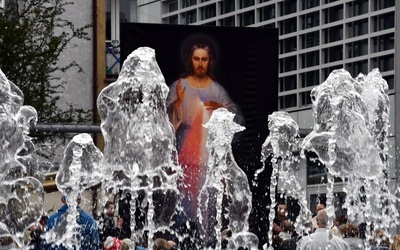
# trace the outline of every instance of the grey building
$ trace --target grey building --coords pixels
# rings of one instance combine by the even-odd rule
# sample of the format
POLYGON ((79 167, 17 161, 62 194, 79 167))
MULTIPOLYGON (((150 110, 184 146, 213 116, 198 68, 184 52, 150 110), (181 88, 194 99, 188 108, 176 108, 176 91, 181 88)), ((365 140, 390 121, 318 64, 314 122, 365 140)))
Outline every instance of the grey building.
MULTIPOLYGON (((399 182, 397 158, 397 148, 400 142, 400 122, 396 122, 400 117, 396 112, 396 104, 400 99, 396 97, 395 88, 400 82, 395 75, 395 47, 400 45, 395 44, 396 30, 396 23, 400 19, 396 11, 400 6, 400 2, 393 0, 276 0, 165 0, 158 1, 144 0, 130 1, 126 0, 106 0, 110 12, 116 11, 115 4, 119 5, 120 14, 131 17, 127 21, 154 23, 196 25, 254 27, 279 27, 279 110, 289 112, 291 117, 299 124, 300 128, 309 129, 313 128, 313 118, 311 112, 310 91, 317 85, 323 82, 333 70, 344 68, 355 77, 360 73, 366 74, 374 68, 378 68, 389 86, 391 107, 390 112, 390 125, 388 138, 389 148, 389 181, 395 188, 399 182)), ((298 179, 301 180, 301 187, 306 188, 309 204, 313 204, 318 193, 326 191, 324 185, 314 183, 308 175, 312 163, 306 159, 302 159, 299 163, 298 179)), ((334 192, 342 193, 342 187, 339 182, 335 187, 334 192)), ((111 30, 118 28, 118 22, 114 21, 111 26, 111 30)), ((118 35, 108 38, 119 40, 118 35)))

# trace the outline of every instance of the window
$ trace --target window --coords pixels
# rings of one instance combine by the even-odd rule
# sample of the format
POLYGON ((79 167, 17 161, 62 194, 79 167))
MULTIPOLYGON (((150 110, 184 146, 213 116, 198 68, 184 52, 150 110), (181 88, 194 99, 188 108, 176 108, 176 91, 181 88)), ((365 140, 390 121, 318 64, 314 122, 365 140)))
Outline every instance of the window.
POLYGON ((201 8, 200 11, 201 16, 201 20, 205 20, 216 16, 216 6, 217 5, 213 4, 201 8))
POLYGON ((325 43, 328 43, 338 41, 343 39, 343 26, 341 25, 337 26, 336 26, 328 28, 323 30, 324 33, 325 43))
POLYGON ((352 43, 346 44, 347 54, 347 58, 351 58, 360 56, 368 54, 368 41, 367 39, 363 39, 365 40, 357 41, 352 43))
POLYGON ((323 63, 328 63, 338 61, 343 59, 343 49, 342 45, 340 45, 338 46, 330 47, 323 50, 323 63))
POLYGON ((297 50, 297 37, 292 37, 285 39, 281 39, 280 42, 280 54, 292 52, 297 50))
POLYGON ((292 18, 285 20, 279 22, 280 34, 281 35, 287 34, 290 33, 297 31, 297 18, 295 17, 293 18, 292 18))
POLYGON ((297 98, 296 94, 292 94, 292 95, 283 96, 279 97, 280 109, 284 109, 293 107, 297 107, 297 98))
POLYGON ((319 64, 319 51, 315 51, 311 52, 303 54, 300 56, 302 64, 302 68, 305 68, 315 66, 319 64))
POLYGON ((377 16, 373 18, 374 22, 374 26, 373 29, 374 32, 391 28, 394 28, 395 19, 394 14, 394 12, 390 13, 388 13, 377 16))
POLYGON ((259 9, 258 8, 259 16, 259 21, 261 22, 267 20, 269 20, 275 18, 275 5, 270 5, 268 6, 263 7, 259 9))
POLYGON ((282 73, 292 71, 297 69, 297 62, 296 64, 297 59, 296 56, 292 56, 290 57, 284 58, 280 60, 280 73, 282 73))
POLYGON ((343 18, 343 5, 338 5, 324 10, 325 18, 325 24, 330 23, 344 19, 343 18))
POLYGON ((228 17, 221 20, 220 21, 221 26, 234 27, 235 25, 235 17, 233 16, 229 17, 228 17))
POLYGON ((305 106, 310 105, 312 104, 311 97, 310 95, 311 91, 307 91, 305 92, 301 92, 300 95, 301 106, 305 106))
POLYGON ((292 90, 297 88, 297 84, 296 75, 290 75, 292 76, 283 77, 279 79, 280 83, 280 92, 292 90))
POLYGON ((178 24, 178 15, 173 15, 175 16, 170 16, 168 19, 168 23, 171 24, 178 24))
POLYGON ((239 15, 239 20, 240 26, 247 26, 255 23, 255 17, 254 10, 252 10, 247 12, 246 12, 239 15))
POLYGON ((221 6, 221 14, 223 14, 231 12, 235 10, 235 1, 233 0, 225 0, 219 3, 221 4, 220 8, 221 6))
POLYGON ((359 36, 363 35, 368 34, 368 19, 366 18, 367 19, 360 20, 350 23, 346 24, 347 28, 347 37, 350 38, 359 36))
POLYGON ((374 0, 373 5, 373 7, 374 11, 375 11, 391 7, 395 6, 395 0, 374 0))
POLYGON ((252 6, 254 6, 255 2, 254 0, 240 0, 239 5, 240 3, 240 9, 252 6))
POLYGON ((294 13, 297 11, 297 0, 287 0, 280 2, 280 16, 284 16, 289 14, 294 13))
POLYGON ((394 70, 394 55, 388 55, 386 56, 382 56, 377 58, 373 58, 372 61, 372 68, 377 68, 382 72, 392 70, 394 70))
POLYGON ((194 10, 193 10, 186 12, 182 13, 181 16, 183 23, 184 24, 188 24, 193 23, 197 21, 197 13, 195 8, 194 10))
POLYGON ((338 69, 342 69, 344 67, 341 65, 335 65, 337 66, 327 67, 329 68, 324 68, 322 71, 322 77, 323 81, 325 81, 331 73, 333 71, 338 69))
POLYGON ((368 13, 368 0, 355 0, 348 3, 347 4, 347 15, 348 17, 352 17, 368 13))
POLYGON ((358 75, 360 73, 367 74, 368 70, 368 61, 366 60, 362 60, 364 61, 360 61, 347 64, 346 65, 345 67, 347 71, 349 71, 352 76, 354 77, 358 75))
POLYGON ((319 70, 315 70, 313 71, 312 71, 300 74, 301 86, 302 88, 319 85, 320 84, 319 75, 319 70))
POLYGON ((390 76, 385 76, 383 77, 387 82, 389 89, 392 90, 394 89, 394 75, 388 75, 390 76))
POLYGON ((303 30, 309 28, 317 26, 321 25, 320 24, 319 12, 317 11, 315 12, 314 12, 304 15, 300 17, 302 24, 302 28, 303 30))
POLYGON ((178 9, 178 3, 179 2, 175 1, 168 4, 168 11, 170 12, 177 11, 178 9))
POLYGON ((303 10, 319 6, 320 2, 320 0, 304 0, 299 2, 303 3, 302 4, 302 10, 303 10))
POLYGON ((308 48, 316 46, 318 46, 320 43, 319 31, 315 31, 315 32, 308 33, 300 36, 302 47, 302 49, 308 48))
POLYGON ((373 43, 372 50, 374 52, 378 52, 387 50, 394 49, 394 34, 387 34, 389 35, 384 35, 372 38, 373 43))
POLYGON ((182 7, 184 8, 192 6, 197 4, 197 1, 195 0, 182 0, 182 7))

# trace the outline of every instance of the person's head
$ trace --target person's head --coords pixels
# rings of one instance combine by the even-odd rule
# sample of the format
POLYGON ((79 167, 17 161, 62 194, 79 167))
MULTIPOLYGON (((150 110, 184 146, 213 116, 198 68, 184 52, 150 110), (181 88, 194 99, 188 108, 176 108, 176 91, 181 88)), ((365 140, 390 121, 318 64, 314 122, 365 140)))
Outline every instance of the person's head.
POLYGON ((287 212, 288 212, 287 206, 284 202, 280 202, 278 205, 277 212, 279 217, 285 217, 287 216, 287 212))
MULTIPOLYGON (((65 195, 62 195, 61 200, 62 203, 66 204, 67 202, 67 195, 63 194, 65 195)), ((81 194, 78 194, 76 198, 76 201, 78 205, 80 204, 81 200, 81 194)))
POLYGON ((115 203, 111 201, 108 201, 105 206, 104 211, 105 209, 105 214, 110 215, 108 216, 113 216, 115 212, 115 203))
POLYGON ((392 238, 393 242, 390 245, 390 250, 400 250, 400 236, 399 234, 395 234, 395 236, 394 234, 392 238))
POLYGON ((293 226, 290 220, 284 220, 280 223, 282 224, 280 225, 283 231, 286 232, 292 232, 293 230, 293 226))
POLYGON ((389 246, 390 241, 389 240, 385 233, 385 231, 381 229, 377 229, 374 231, 374 235, 373 240, 374 241, 376 245, 384 245, 389 246))
POLYGON ((122 243, 122 250, 129 250, 130 248, 130 239, 128 238, 126 238, 121 241, 122 243))
POLYGON ((317 214, 318 212, 319 211, 323 209, 325 209, 325 205, 323 203, 319 202, 316 207, 317 214))
POLYGON ((326 228, 327 224, 327 213, 325 209, 322 209, 318 211, 316 218, 318 227, 321 228, 326 228))
POLYGON ((357 226, 354 224, 350 223, 348 224, 344 224, 340 227, 340 231, 344 238, 355 237, 359 237, 359 230, 357 226))
POLYGON ((186 73, 188 76, 193 75, 200 78, 207 76, 214 78, 213 73, 214 75, 215 60, 212 52, 209 46, 202 43, 197 43, 191 47, 186 60, 186 73))

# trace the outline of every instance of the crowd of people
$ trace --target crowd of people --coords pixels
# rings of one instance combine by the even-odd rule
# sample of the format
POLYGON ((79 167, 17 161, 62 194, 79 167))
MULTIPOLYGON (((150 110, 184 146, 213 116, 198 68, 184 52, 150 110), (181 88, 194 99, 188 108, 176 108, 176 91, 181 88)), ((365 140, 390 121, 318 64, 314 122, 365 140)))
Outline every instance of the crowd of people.
MULTIPOLYGON (((296 232, 292 221, 287 217, 288 213, 288 208, 286 204, 282 202, 277 205, 277 211, 276 216, 273 222, 273 234, 271 243, 274 250, 319 250, 323 249, 340 250, 363 250, 369 248, 373 250, 400 250, 400 234, 394 234, 391 238, 388 233, 381 229, 371 230, 370 235, 367 241, 365 224, 358 221, 349 221, 343 218, 335 218, 332 226, 328 226, 328 218, 327 211, 324 204, 318 203, 316 207, 315 213, 309 224, 305 225, 305 230, 301 235, 296 232)), ((269 243, 268 242, 262 247, 268 250, 269 243)))

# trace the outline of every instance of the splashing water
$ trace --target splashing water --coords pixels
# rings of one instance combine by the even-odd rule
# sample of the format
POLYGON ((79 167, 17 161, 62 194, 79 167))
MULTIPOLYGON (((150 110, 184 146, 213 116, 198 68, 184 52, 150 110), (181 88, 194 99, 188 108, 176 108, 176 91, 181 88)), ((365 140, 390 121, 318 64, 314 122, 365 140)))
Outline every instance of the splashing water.
POLYGON ((0 235, 2 239, 8 238, 12 239, 10 244, 15 244, 24 248, 22 239, 24 234, 28 227, 36 222, 42 214, 43 210, 43 199, 44 193, 42 184, 35 178, 26 176, 27 172, 27 167, 23 164, 21 160, 29 160, 17 155, 23 151, 25 156, 29 156, 32 151, 33 144, 28 134, 30 125, 35 124, 37 120, 37 112, 32 106, 23 106, 23 95, 21 91, 15 84, 8 80, 0 69, 0 125, 1 129, 0 134, 0 235))
MULTIPOLYGON (((292 153, 297 143, 297 140, 299 128, 296 122, 285 112, 275 112, 268 117, 268 125, 270 132, 262 147, 262 157, 261 159, 264 165, 268 156, 272 155, 272 165, 273 169, 271 177, 270 192, 270 197, 271 201, 269 217, 270 225, 268 235, 269 245, 269 249, 273 249, 272 242, 272 237, 273 221, 275 217, 275 211, 276 201, 275 196, 278 179, 283 183, 281 190, 281 193, 294 198, 298 200, 301 210, 296 222, 295 227, 298 233, 303 233, 305 222, 310 220, 310 213, 307 204, 305 189, 302 189, 295 177, 293 166, 295 162, 295 159, 292 153)), ((258 170, 255 175, 257 175, 264 170, 265 164, 262 169, 258 170)))
POLYGON ((360 75, 354 80, 346 70, 333 70, 324 83, 314 88, 311 93, 313 104, 313 113, 315 122, 313 131, 304 139, 302 147, 302 156, 307 151, 313 151, 318 155, 319 159, 328 168, 327 201, 327 211, 330 218, 334 217, 334 211, 332 206, 334 177, 340 177, 345 181, 346 203, 350 220, 358 214, 364 214, 368 229, 374 219, 374 227, 387 229, 398 224, 398 213, 395 206, 390 205, 396 201, 395 197, 390 193, 384 173, 387 171, 387 137, 389 107, 388 88, 387 84, 377 69, 372 70, 367 76, 360 75), (360 191, 365 188, 365 192, 360 191))
POLYGON ((232 234, 228 239, 227 249, 237 249, 241 247, 249 249, 258 249, 258 237, 249 232, 248 218, 252 207, 252 198, 247 177, 234 160, 231 144, 234 134, 246 129, 233 121, 235 115, 224 108, 219 108, 213 112, 209 121, 204 125, 208 130, 207 147, 209 151, 209 156, 206 180, 199 197, 199 209, 198 213, 205 237, 206 245, 211 249, 221 249, 221 241, 222 218, 225 208, 227 212, 226 217, 229 221, 228 229, 232 234), (215 247, 211 243, 216 242, 215 247), (227 200, 224 201, 224 195, 227 200))
POLYGON ((77 222, 77 217, 79 216, 79 212, 77 208, 82 191, 99 184, 103 180, 103 176, 101 173, 100 163, 103 158, 103 154, 101 152, 94 144, 92 138, 89 134, 77 134, 65 148, 64 157, 56 176, 56 183, 59 191, 63 193, 69 208, 66 213, 66 219, 60 222, 59 225, 46 233, 45 237, 48 244, 62 245, 68 249, 73 249, 80 248, 79 232, 78 228, 80 227, 77 222))
MULTIPOLYGON (((132 194, 132 201, 138 198, 139 193, 145 197, 143 204, 147 204, 147 224, 143 230, 148 231, 149 247, 151 247, 153 233, 157 230, 167 229, 171 222, 170 220, 176 208, 178 197, 177 180, 181 172, 180 167, 176 164, 177 160, 174 131, 166 112, 166 100, 168 89, 163 76, 155 59, 154 49, 143 47, 132 52, 124 62, 121 72, 117 81, 109 85, 100 93, 97 102, 102 122, 101 127, 105 141, 104 158, 103 164, 105 171, 105 175, 112 178, 105 181, 105 191, 116 193, 119 189, 132 194)), ((135 232, 135 202, 131 202, 131 231, 135 232)), ((135 242, 135 235, 132 233, 131 242, 135 242)))

